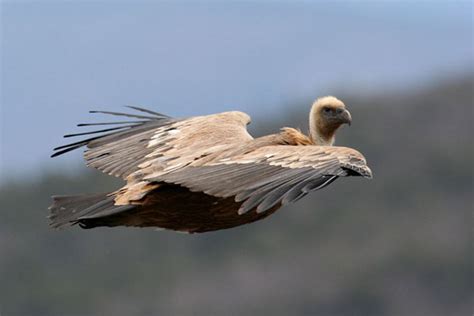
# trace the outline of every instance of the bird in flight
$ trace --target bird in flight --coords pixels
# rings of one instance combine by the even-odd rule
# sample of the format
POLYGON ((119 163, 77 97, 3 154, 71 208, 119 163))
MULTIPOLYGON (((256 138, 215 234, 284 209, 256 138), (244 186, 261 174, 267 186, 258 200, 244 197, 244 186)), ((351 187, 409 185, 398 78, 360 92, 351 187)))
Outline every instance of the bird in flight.
POLYGON ((362 154, 351 148, 334 146, 335 133, 342 124, 351 124, 352 117, 342 101, 328 95, 315 101, 310 111, 308 137, 295 128, 285 127, 277 134, 254 138, 246 130, 251 118, 245 113, 236 111, 179 119, 134 106, 128 106, 138 114, 101 111, 90 112, 132 118, 114 122, 81 124, 77 126, 104 126, 98 130, 68 135, 64 137, 87 136, 82 140, 55 148, 52 157, 86 146, 84 157, 86 164, 107 174, 125 179, 126 184, 115 192, 94 195, 54 196, 49 218, 51 227, 58 228, 77 224, 83 228, 123 226, 154 227, 192 233, 198 233, 229 228, 253 222, 267 217, 283 206, 300 199, 310 192, 324 188, 340 177, 355 176, 371 178, 372 174, 362 154))

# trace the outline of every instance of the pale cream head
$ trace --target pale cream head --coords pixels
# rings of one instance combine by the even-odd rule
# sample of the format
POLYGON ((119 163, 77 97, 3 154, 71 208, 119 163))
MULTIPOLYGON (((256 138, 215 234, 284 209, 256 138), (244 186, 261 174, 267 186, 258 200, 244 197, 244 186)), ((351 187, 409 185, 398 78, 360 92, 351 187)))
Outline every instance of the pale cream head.
POLYGON ((349 124, 350 126, 352 120, 351 115, 346 109, 344 103, 340 100, 332 96, 327 96, 317 99, 313 104, 310 112, 309 121, 310 136, 315 145, 321 145, 330 146, 334 144, 336 130, 343 124, 349 124))

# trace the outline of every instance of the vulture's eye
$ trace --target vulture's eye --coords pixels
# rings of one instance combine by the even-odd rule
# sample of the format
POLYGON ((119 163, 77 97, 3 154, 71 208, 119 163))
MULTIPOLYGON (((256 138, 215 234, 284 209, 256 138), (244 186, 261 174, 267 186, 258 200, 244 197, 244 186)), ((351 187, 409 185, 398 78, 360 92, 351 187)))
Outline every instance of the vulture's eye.
POLYGON ((332 110, 328 107, 324 107, 323 110, 324 113, 330 113, 331 111, 332 110))

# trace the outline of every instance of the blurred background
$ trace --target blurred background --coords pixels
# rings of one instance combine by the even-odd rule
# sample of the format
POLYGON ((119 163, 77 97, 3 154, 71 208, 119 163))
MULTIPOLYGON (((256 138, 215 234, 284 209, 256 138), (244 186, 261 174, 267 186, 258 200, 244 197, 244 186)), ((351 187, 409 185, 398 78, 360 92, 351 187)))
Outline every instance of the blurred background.
POLYGON ((355 2, 351 1, 325 2, 308 1, 182 2, 40 2, 4 1, 1 5, 1 40, 0 315, 471 315, 473 310, 472 255, 473 156, 472 135, 474 72, 472 2, 355 2), (122 183, 84 166, 79 151, 50 160, 52 148, 64 143, 61 135, 78 130, 76 123, 105 120, 86 112, 91 109, 122 111, 122 105, 141 105, 179 118, 234 109, 245 111, 254 118, 250 130, 255 136, 276 132, 284 125, 307 129, 307 113, 315 97, 331 94, 341 98, 353 114, 353 126, 341 130, 336 144, 353 147, 364 153, 375 175, 372 181, 355 178, 341 180, 262 221, 225 231, 190 235, 150 229, 114 228, 50 230, 46 218, 51 195, 112 191, 122 183))

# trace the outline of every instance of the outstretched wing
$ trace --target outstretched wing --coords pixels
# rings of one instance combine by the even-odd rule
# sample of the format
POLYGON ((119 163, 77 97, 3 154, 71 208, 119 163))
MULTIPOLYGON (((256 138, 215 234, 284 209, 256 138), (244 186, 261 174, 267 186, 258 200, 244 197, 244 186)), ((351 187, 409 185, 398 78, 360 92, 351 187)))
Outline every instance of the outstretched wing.
POLYGON ((323 188, 341 176, 361 176, 369 178, 372 176, 364 157, 356 150, 344 147, 320 146, 282 146, 265 146, 249 153, 242 154, 231 158, 225 158, 217 161, 180 168, 149 175, 145 179, 151 181, 162 181, 182 185, 193 191, 201 191, 207 194, 219 197, 227 197, 234 196, 237 202, 243 202, 239 210, 240 215, 256 208, 257 212, 263 212, 271 208, 278 203, 285 204, 298 200, 310 192, 323 188))
POLYGON ((246 130, 246 125, 250 122, 250 118, 247 114, 240 112, 228 112, 205 116, 193 117, 186 119, 176 119, 145 109, 137 107, 129 107, 147 114, 143 115, 103 111, 92 111, 90 112, 130 117, 138 120, 130 121, 85 124, 81 124, 77 126, 95 126, 114 125, 118 126, 89 132, 66 135, 64 137, 71 137, 100 134, 80 141, 55 148, 54 157, 84 146, 88 148, 84 155, 87 165, 98 169, 105 173, 126 179, 133 172, 138 172, 135 177, 140 178, 140 165, 152 166, 155 171, 164 169, 171 163, 185 165, 197 159, 208 155, 234 143, 239 143, 253 139, 246 130))

